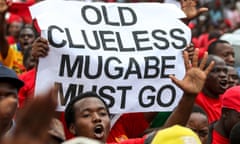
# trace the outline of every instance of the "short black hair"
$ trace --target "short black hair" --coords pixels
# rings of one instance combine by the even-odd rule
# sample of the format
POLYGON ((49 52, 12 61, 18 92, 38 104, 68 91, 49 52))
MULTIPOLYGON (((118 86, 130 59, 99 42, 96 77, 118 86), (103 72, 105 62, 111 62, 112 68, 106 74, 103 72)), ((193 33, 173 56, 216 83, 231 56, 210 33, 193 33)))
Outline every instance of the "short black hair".
MULTIPOLYGON (((33 32, 35 38, 36 38, 40 35, 39 34, 35 28, 32 24, 24 24, 21 29, 20 32, 20 33, 25 29, 31 29, 33 32)), ((19 35, 20 37, 20 34, 19 35)))
POLYGON ((195 103, 192 109, 192 113, 199 113, 205 115, 207 118, 207 115, 205 111, 204 112, 203 108, 196 104, 195 103))
POLYGON ((215 41, 214 41, 211 43, 210 44, 208 47, 208 54, 213 54, 213 56, 216 52, 216 45, 220 43, 221 44, 225 44, 223 43, 231 44, 227 41, 225 40, 221 40, 219 39, 215 41))
POLYGON ((70 124, 75 122, 75 112, 74 105, 76 102, 85 98, 93 97, 99 99, 101 101, 102 101, 106 108, 108 114, 110 117, 110 113, 108 107, 106 103, 97 93, 90 91, 82 93, 81 94, 77 96, 70 100, 70 101, 67 105, 66 109, 65 110, 65 121, 68 129, 70 126, 70 124))
POLYGON ((0 82, 6 82, 14 86, 19 91, 20 88, 24 86, 24 82, 18 78, 18 77, 15 71, 5 66, 1 63, 0 64, 0 82))

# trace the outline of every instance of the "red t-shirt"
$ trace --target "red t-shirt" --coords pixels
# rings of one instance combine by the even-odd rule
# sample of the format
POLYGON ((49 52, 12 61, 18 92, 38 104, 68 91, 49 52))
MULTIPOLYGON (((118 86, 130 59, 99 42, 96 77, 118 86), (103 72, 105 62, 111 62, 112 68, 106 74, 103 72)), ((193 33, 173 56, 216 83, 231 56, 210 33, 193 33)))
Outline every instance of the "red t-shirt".
POLYGON ((229 142, 230 144, 229 139, 226 138, 221 135, 215 130, 213 130, 212 140, 212 144, 229 144, 229 142))
POLYGON ((201 92, 202 93, 199 93, 195 101, 195 103, 202 107, 206 113, 208 117, 209 123, 211 123, 219 119, 220 118, 221 110, 221 95, 220 98, 216 99, 211 98, 205 95, 201 92))
POLYGON ((18 95, 19 103, 19 107, 22 108, 27 101, 28 100, 32 99, 34 95, 35 79, 36 73, 36 69, 34 68, 20 75, 19 78, 20 79, 23 81, 24 81, 24 85, 19 91, 18 95))
POLYGON ((108 136, 107 142, 110 143, 117 143, 133 138, 141 137, 141 136, 145 130, 149 127, 149 123, 145 120, 144 113, 131 113, 127 114, 123 114, 117 121, 112 128, 108 136))
POLYGON ((204 33, 200 35, 198 39, 198 46, 201 47, 206 47, 208 42, 209 33, 204 33))

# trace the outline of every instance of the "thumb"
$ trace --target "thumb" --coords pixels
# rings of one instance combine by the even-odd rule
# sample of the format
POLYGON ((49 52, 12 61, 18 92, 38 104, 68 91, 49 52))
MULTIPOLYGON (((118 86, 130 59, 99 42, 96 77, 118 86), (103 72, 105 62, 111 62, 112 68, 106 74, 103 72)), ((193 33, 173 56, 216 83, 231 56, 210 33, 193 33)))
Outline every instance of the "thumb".
POLYGON ((169 77, 172 81, 174 84, 175 84, 179 87, 181 87, 181 81, 177 79, 174 75, 169 75, 169 77))

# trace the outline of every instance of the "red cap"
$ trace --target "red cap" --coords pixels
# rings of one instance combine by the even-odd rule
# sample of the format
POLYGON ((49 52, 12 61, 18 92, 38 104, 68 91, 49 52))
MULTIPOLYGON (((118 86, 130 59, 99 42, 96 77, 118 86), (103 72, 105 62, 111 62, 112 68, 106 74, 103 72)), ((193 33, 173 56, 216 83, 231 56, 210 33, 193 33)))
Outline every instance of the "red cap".
POLYGON ((22 17, 18 15, 14 14, 11 13, 8 19, 7 18, 7 23, 10 24, 14 22, 17 22, 22 23, 23 21, 22 17))
POLYGON ((236 86, 232 87, 226 90, 224 94, 223 95, 222 104, 222 108, 227 108, 235 110, 238 112, 240 112, 240 86, 236 86))
POLYGON ((33 0, 32 2, 29 0, 27 1, 29 2, 16 2, 12 3, 11 7, 9 8, 9 12, 19 15, 21 18, 22 16, 23 21, 26 23, 30 23, 32 22, 31 15, 29 10, 29 6, 33 5, 33 0))

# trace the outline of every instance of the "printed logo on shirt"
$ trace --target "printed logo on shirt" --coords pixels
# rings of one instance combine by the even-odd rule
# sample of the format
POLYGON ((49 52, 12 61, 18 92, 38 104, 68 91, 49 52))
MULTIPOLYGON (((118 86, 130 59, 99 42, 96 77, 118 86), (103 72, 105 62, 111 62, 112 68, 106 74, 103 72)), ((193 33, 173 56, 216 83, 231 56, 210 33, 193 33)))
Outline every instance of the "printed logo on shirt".
POLYGON ((117 142, 121 142, 127 140, 129 138, 125 135, 120 135, 119 137, 115 137, 115 139, 117 142))

